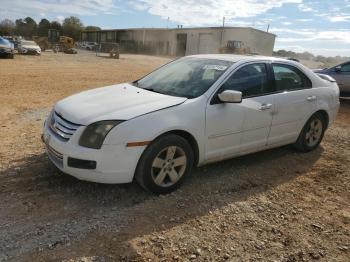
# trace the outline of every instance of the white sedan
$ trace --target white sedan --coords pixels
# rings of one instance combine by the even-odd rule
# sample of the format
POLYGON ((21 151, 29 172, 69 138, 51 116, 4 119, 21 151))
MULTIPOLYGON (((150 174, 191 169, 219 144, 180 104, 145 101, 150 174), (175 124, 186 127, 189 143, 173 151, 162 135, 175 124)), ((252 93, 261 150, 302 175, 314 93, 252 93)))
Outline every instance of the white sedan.
POLYGON ((41 55, 41 48, 33 41, 21 40, 18 44, 18 52, 21 54, 28 54, 41 55))
POLYGON ((193 167, 292 143, 299 150, 305 152, 313 150, 318 147, 326 130, 333 123, 339 108, 339 89, 335 81, 327 76, 319 76, 297 62, 268 57, 225 55, 197 55, 182 58, 169 63, 137 81, 104 87, 82 92, 59 101, 54 107, 45 124, 42 138, 45 143, 48 156, 59 169, 79 179, 103 183, 128 183, 135 180, 146 189, 157 194, 168 193, 178 188, 193 167))

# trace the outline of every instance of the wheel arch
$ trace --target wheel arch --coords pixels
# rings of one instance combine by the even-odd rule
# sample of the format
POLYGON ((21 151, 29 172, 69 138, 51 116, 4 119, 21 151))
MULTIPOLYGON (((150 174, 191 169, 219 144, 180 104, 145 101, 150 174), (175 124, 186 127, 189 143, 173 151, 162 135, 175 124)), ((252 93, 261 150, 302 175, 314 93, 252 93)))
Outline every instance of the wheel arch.
POLYGON ((161 134, 162 135, 157 136, 154 140, 158 139, 164 136, 171 134, 177 135, 185 139, 190 145, 192 149, 194 156, 194 165, 197 166, 199 161, 199 148, 198 143, 194 136, 190 133, 188 131, 177 129, 173 130, 171 130, 161 134))
POLYGON ((328 128, 329 122, 329 115, 327 111, 323 109, 317 111, 312 115, 319 114, 324 118, 326 126, 326 128, 328 128))

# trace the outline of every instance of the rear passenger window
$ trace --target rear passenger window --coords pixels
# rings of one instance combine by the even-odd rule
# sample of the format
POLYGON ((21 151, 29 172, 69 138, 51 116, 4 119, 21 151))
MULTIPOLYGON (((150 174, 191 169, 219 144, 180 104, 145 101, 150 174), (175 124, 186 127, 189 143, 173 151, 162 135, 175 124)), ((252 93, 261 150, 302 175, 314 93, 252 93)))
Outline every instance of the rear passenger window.
POLYGON ((311 82, 300 70, 293 66, 281 64, 272 64, 275 79, 276 91, 283 91, 294 90, 310 88, 312 87, 312 83, 311 82))
POLYGON ((262 63, 257 64, 251 64, 243 67, 237 70, 222 86, 221 90, 230 90, 241 91, 243 97, 249 97, 262 95, 271 92, 268 80, 267 74, 266 65, 262 63))

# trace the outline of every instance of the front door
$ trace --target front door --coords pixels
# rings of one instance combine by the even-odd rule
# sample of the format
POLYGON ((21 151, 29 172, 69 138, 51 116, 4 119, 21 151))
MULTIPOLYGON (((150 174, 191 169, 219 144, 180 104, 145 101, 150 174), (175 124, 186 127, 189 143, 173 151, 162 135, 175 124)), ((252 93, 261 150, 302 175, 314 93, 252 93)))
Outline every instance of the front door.
POLYGON ((330 75, 336 80, 339 87, 341 93, 350 95, 350 63, 345 63, 347 64, 342 64, 337 70, 333 70, 330 75))
POLYGON ((253 63, 243 66, 233 73, 221 87, 208 106, 206 110, 206 127, 207 137, 206 156, 207 160, 216 160, 230 157, 250 151, 256 151, 266 145, 272 119, 273 103, 273 97, 271 87, 268 80, 267 67, 265 63, 253 63), (219 101, 217 94, 225 90, 234 90, 242 92, 242 103, 223 103, 219 101))

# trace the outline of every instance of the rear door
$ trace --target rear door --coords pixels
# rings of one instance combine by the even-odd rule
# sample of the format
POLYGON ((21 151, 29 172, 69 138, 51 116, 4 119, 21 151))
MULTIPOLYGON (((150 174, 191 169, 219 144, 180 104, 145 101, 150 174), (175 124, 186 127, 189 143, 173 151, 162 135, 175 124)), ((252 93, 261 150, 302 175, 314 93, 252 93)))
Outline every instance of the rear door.
POLYGON ((272 63, 271 66, 274 78, 276 93, 274 97, 274 103, 275 107, 270 134, 268 140, 268 144, 271 145, 286 144, 295 142, 304 124, 314 111, 316 107, 316 102, 317 98, 315 90, 312 87, 312 83, 302 71, 292 65, 280 63, 272 63))

